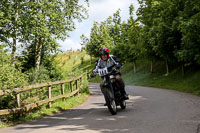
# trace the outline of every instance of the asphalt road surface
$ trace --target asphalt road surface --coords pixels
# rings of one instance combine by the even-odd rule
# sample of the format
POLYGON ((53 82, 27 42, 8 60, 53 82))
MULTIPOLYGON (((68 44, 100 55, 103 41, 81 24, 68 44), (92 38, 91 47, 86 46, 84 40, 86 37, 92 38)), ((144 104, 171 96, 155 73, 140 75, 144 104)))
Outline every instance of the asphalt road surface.
POLYGON ((99 88, 99 85, 94 83, 90 83, 91 96, 89 98, 85 103, 71 110, 65 111, 61 113, 46 117, 45 118, 22 124, 12 127, 0 129, 0 133, 113 133, 179 133, 200 133, 200 97, 171 90, 154 88, 144 87, 130 86, 126 86, 126 89, 129 94, 130 100, 127 101, 127 107, 125 110, 121 110, 119 106, 117 115, 112 116, 108 110, 106 106, 102 106, 105 102, 99 88))

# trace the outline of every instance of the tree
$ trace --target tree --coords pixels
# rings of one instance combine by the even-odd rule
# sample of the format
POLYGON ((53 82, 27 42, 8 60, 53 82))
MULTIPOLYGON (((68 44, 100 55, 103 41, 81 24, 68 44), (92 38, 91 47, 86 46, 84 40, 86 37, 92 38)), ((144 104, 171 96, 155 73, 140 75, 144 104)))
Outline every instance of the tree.
POLYGON ((184 9, 181 11, 178 19, 179 21, 180 22, 178 27, 182 34, 181 43, 181 47, 180 49, 176 51, 176 56, 180 62, 191 64, 196 63, 200 64, 200 42, 199 37, 200 39, 200 2, 197 0, 192 1, 186 0, 183 4, 184 9))
MULTIPOLYGON (((25 47, 30 47, 30 45, 34 45, 35 65, 38 69, 41 62, 42 48, 46 45, 52 49, 57 50, 57 43, 53 40, 60 39, 64 40, 68 36, 67 32, 75 29, 75 25, 74 20, 78 20, 79 22, 83 19, 87 18, 87 11, 85 7, 79 3, 79 0, 51 0, 53 1, 45 0, 29 0, 25 1, 19 0, 2 0, 0 3, 0 24, 1 29, 0 33, 2 33, 0 37, 2 41, 6 42, 11 38, 13 39, 11 47, 12 49, 12 65, 15 61, 16 49, 16 45, 17 41, 21 43, 25 47), (51 43, 45 43, 46 40, 51 41, 51 43)), ((86 4, 89 0, 85 0, 86 4)))
POLYGON ((130 19, 128 21, 129 28, 128 29, 128 44, 127 46, 129 47, 127 52, 129 53, 126 58, 127 58, 127 60, 134 63, 134 73, 136 73, 136 61, 139 57, 141 53, 141 49, 142 49, 139 42, 140 33, 141 27, 137 21, 132 18, 134 17, 130 17, 130 19))
POLYGON ((24 4, 23 3, 22 0, 1 0, 0 3, 0 22, 1 32, 0 30, 1 36, 1 40, 2 42, 10 44, 10 46, 12 49, 12 59, 11 61, 13 65, 15 64, 16 48, 17 44, 17 40, 21 35, 21 34, 20 30, 19 25, 21 25, 21 19, 19 15, 22 11, 20 7, 24 4), (12 39, 12 43, 9 43, 9 39, 11 38, 12 39))
POLYGON ((108 47, 106 48, 112 49, 112 47, 113 39, 111 38, 109 34, 109 30, 107 26, 106 27, 106 22, 101 22, 100 24, 96 22, 95 22, 91 30, 90 36, 89 43, 87 43, 86 48, 86 52, 87 50, 88 54, 94 57, 98 57, 99 55, 99 49, 103 46, 108 47))
POLYGON ((169 62, 174 61, 174 59, 176 63, 176 58, 174 53, 180 48, 180 41, 182 37, 181 32, 177 29, 178 25, 177 19, 176 19, 179 15, 179 11, 182 10, 182 2, 169 0, 163 1, 153 1, 141 0, 139 1, 141 5, 138 11, 139 18, 140 22, 144 24, 145 31, 147 32, 149 43, 147 43, 151 45, 153 51, 155 52, 156 56, 158 56, 165 61, 166 65, 166 74, 170 73, 169 72, 169 62))
POLYGON ((55 52, 58 48, 58 44, 56 43, 55 39, 60 39, 65 40, 67 35, 68 37, 68 32, 73 30, 75 29, 75 25, 74 20, 77 19, 78 21, 82 21, 82 19, 86 19, 87 17, 87 12, 86 8, 82 5, 79 5, 79 0, 72 0, 74 1, 68 0, 64 1, 60 0, 48 1, 50 0, 44 0, 44 1, 28 3, 31 8, 27 9, 27 12, 31 12, 34 14, 31 16, 24 16, 25 19, 28 25, 29 26, 24 28, 24 33, 28 34, 26 41, 28 43, 29 43, 34 46, 35 66, 39 69, 41 62, 42 51, 43 47, 49 48, 51 52, 55 52), (30 41, 29 38, 33 38, 30 41))

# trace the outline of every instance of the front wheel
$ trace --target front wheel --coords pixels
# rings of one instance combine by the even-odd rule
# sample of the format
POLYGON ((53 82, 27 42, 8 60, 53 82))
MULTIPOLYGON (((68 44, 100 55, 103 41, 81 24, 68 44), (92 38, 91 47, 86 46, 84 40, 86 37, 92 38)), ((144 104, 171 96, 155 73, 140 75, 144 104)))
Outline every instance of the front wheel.
POLYGON ((107 102, 107 106, 112 115, 116 115, 117 113, 117 108, 116 104, 114 100, 111 100, 108 104, 107 102))
POLYGON ((106 89, 105 97, 106 103, 108 108, 112 115, 116 115, 117 113, 117 106, 113 97, 113 95, 111 91, 107 90, 106 89))

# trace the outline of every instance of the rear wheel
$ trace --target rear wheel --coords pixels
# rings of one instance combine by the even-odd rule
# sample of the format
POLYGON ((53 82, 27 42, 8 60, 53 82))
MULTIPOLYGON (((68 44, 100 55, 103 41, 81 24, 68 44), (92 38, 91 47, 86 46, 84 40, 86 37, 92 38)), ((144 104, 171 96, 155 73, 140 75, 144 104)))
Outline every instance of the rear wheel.
POLYGON ((120 103, 120 105, 121 109, 125 109, 126 107, 126 101, 124 100, 123 99, 120 103))

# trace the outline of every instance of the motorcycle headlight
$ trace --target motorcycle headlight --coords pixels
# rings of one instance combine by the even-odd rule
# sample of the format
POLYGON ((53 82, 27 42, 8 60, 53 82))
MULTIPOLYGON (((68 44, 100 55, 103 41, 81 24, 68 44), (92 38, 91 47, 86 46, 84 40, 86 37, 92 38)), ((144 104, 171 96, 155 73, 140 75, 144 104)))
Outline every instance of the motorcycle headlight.
POLYGON ((110 75, 110 79, 114 79, 116 77, 114 75, 110 75))

